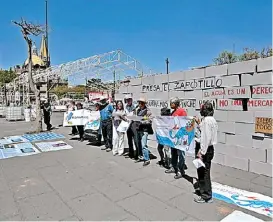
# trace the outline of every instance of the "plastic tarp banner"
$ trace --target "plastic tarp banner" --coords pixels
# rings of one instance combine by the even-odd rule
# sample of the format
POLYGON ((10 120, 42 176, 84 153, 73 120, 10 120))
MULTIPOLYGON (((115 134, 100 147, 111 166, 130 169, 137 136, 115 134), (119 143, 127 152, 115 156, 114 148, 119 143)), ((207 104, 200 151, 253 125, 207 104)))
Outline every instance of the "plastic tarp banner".
POLYGON ((65 113, 64 112, 63 126, 71 126, 84 125, 89 121, 91 113, 91 111, 83 109, 74 111, 69 111, 65 113))
POLYGON ((154 118, 153 123, 156 134, 156 136, 158 143, 167 146, 174 148, 191 153, 194 153, 195 147, 195 122, 193 118, 188 116, 186 117, 159 116, 158 116, 154 118))

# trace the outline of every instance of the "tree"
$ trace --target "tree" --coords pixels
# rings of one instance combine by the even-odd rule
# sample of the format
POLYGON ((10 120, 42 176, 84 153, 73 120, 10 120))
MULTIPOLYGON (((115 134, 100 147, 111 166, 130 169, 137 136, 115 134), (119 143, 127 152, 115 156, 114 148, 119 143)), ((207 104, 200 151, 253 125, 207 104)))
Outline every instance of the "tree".
POLYGON ((30 89, 34 92, 36 99, 36 131, 41 133, 42 129, 42 121, 41 106, 40 91, 39 87, 37 83, 34 83, 32 72, 33 72, 32 67, 32 39, 28 36, 32 35, 37 36, 43 33, 44 32, 41 26, 42 25, 37 25, 30 23, 27 22, 23 19, 22 18, 20 22, 13 21, 13 23, 21 28, 21 31, 26 42, 28 47, 28 62, 29 60, 28 67, 28 77, 30 89))
POLYGON ((263 58, 269 57, 273 56, 273 52, 271 47, 265 47, 267 48, 263 48, 260 53, 260 57, 263 58))
POLYGON ((224 51, 218 55, 219 56, 213 59, 215 60, 213 60, 215 65, 220 65, 233 63, 238 61, 238 58, 235 53, 227 51, 224 51))
POLYGON ((17 76, 15 72, 10 68, 9 70, 0 70, 0 86, 2 86, 6 83, 9 83, 13 81, 17 76))
POLYGON ((238 60, 241 61, 246 61, 254 59, 258 59, 259 57, 259 52, 253 49, 248 48, 244 48, 243 50, 243 54, 238 56, 238 60))

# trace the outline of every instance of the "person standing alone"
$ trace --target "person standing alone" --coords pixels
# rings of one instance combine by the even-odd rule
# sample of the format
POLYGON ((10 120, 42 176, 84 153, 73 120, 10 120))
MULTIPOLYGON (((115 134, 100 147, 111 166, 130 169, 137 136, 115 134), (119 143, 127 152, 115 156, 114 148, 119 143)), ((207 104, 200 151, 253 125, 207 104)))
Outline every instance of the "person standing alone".
POLYGON ((199 198, 195 199, 195 202, 200 203, 208 203, 212 202, 212 188, 210 174, 211 165, 211 161, 214 156, 214 147, 217 143, 217 134, 218 126, 216 121, 213 116, 214 112, 213 105, 209 102, 205 102, 200 109, 200 113, 203 118, 201 122, 197 117, 196 120, 197 124, 199 124, 201 133, 200 139, 200 143, 196 141, 196 154, 197 158, 201 159, 205 165, 205 167, 201 167, 197 169, 198 178, 199 194, 200 194, 199 198))
POLYGON ((44 121, 45 125, 46 123, 47 131, 49 131, 52 127, 52 126, 50 122, 51 120, 52 111, 51 106, 49 101, 48 101, 44 103, 43 104, 41 108, 43 109, 44 121))

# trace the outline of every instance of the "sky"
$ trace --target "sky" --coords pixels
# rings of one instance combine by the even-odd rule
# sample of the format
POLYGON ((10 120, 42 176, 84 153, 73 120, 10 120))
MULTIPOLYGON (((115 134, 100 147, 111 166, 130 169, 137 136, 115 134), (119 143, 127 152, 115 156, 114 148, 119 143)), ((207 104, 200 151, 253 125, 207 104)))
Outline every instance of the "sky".
MULTIPOLYGON (((213 59, 223 50, 227 50, 241 52, 243 48, 248 47, 256 49, 272 45, 272 0, 266 0, 48 0, 49 12, 49 47, 52 65, 56 65, 78 59, 119 49, 138 60, 142 64, 159 73, 166 73, 166 67, 165 60, 168 56, 170 62, 169 66, 170 72, 211 64, 213 59)), ((17 64, 23 64, 27 56, 27 48, 18 27, 12 24, 11 20, 18 20, 22 17, 35 23, 45 24, 44 7, 44 0, 0 0, 1 4, 0 11, 0 68, 8 68, 17 64)), ((40 39, 35 38, 38 49, 40 45, 40 39)))

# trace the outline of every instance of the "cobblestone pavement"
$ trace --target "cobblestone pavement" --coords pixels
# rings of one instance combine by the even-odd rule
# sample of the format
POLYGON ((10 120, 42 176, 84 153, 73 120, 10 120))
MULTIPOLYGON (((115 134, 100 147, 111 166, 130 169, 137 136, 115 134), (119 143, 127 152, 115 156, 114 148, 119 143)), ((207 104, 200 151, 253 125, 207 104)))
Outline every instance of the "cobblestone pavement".
MULTIPOLYGON (((115 156, 100 150, 100 148, 89 145, 85 142, 81 143, 69 138, 70 128, 61 128, 53 131, 59 132, 66 136, 65 141, 75 148, 68 150, 44 153, 31 156, 12 158, 0 161, 0 220, 71 220, 75 221, 82 220, 98 220, 125 221, 150 220, 171 221, 189 221, 202 220, 219 221, 235 210, 239 210, 266 221, 271 221, 268 217, 216 200, 211 204, 198 204, 193 201, 194 196, 192 183, 185 179, 175 180, 172 175, 166 175, 163 169, 157 166, 153 160, 151 165, 143 168, 141 163, 134 163, 130 160, 123 157, 115 156)), ((263 194, 272 197, 272 179, 267 177, 231 168, 212 164, 212 180, 224 184, 234 187, 263 194)), ((19 135, 33 128, 33 123, 17 122, 10 122, 0 119, 1 129, 0 136, 19 135)), ((187 157, 188 166, 187 175, 196 177, 196 171, 191 163, 192 159, 187 157)), ((53 124, 57 125, 62 123, 61 114, 54 114, 53 124)), ((156 154, 156 150, 152 148, 152 152, 156 154)))

